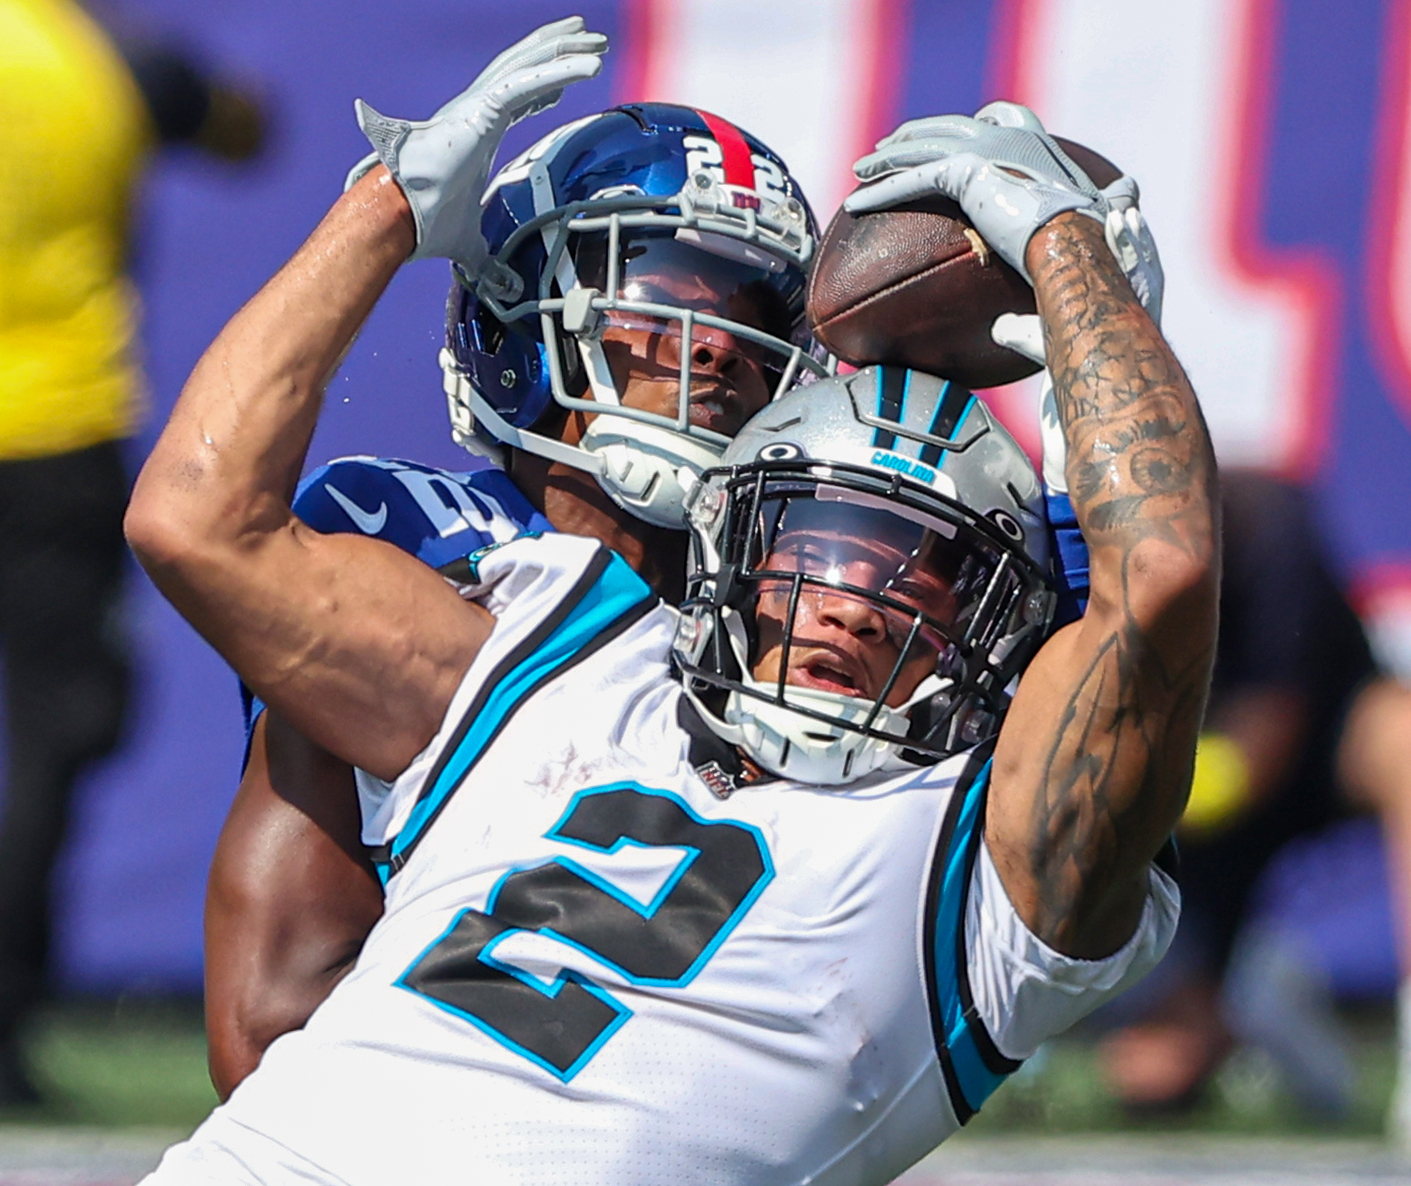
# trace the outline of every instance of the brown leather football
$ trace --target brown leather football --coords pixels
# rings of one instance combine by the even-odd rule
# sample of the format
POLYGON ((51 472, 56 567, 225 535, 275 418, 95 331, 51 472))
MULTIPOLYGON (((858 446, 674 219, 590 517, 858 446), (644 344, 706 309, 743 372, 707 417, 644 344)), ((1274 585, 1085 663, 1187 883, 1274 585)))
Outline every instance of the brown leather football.
MULTIPOLYGON (((1033 290, 1017 271, 991 251, 951 199, 937 195, 899 207, 855 216, 840 208, 825 232, 811 271, 807 300, 809 321, 818 340, 841 359, 856 366, 878 363, 905 366, 935 374, 972 389, 1005 385, 1037 372, 1037 364, 993 342, 989 327, 1003 312, 1034 313, 1033 290)), ((1084 146, 1054 137, 1100 189, 1122 175, 1112 163, 1084 146)))

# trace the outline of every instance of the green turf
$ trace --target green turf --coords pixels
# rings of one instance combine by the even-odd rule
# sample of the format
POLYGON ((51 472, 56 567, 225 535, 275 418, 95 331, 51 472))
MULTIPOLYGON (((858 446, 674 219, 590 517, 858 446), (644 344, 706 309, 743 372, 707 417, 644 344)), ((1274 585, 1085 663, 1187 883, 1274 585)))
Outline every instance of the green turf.
POLYGON ((980 1136, 1004 1133, 1057 1134, 1077 1132, 1198 1132, 1275 1136, 1322 1131, 1330 1135, 1380 1136, 1395 1069, 1390 1035, 1377 1031, 1357 1034, 1356 1056, 1359 1077, 1351 1113, 1337 1121, 1310 1115, 1299 1108, 1281 1085, 1273 1067, 1257 1053, 1240 1051, 1227 1062, 1193 1108, 1181 1115, 1135 1117, 1126 1112, 1102 1087, 1090 1044, 1071 1038, 1051 1042, 1040 1054, 1038 1067, 1024 1069, 999 1089, 966 1130, 980 1136))
POLYGON ((0 1109, 0 1124, 48 1124, 126 1127, 143 1126, 192 1129, 215 1106, 216 1098, 207 1074, 203 1022, 198 1002, 130 998, 112 1002, 69 1003, 47 1009, 32 1028, 26 1044, 35 1079, 45 1098, 41 1106, 0 1109))
MULTIPOLYGON (((47 1101, 39 1107, 0 1109, 0 1124, 147 1126, 189 1130, 207 1114, 216 1101, 207 1076, 201 1014, 197 1003, 136 998, 113 1002, 70 1003, 48 1009, 30 1035, 29 1052, 47 1101)), ((1281 1090, 1273 1073, 1255 1057, 1242 1054, 1229 1062, 1194 1111, 1184 1117, 1133 1121, 1102 1091, 1089 1044, 1071 1037, 1053 1043, 998 1091, 966 1131, 980 1137, 1011 1132, 1037 1135, 1080 1132, 1191 1131, 1272 1136, 1307 1132, 1318 1123, 1300 1112, 1281 1090)), ((1394 1072, 1390 1018, 1383 1015, 1359 1019, 1354 1030, 1359 1080, 1356 1104, 1351 1115, 1339 1123, 1321 1125, 1331 1135, 1378 1135, 1394 1072)))

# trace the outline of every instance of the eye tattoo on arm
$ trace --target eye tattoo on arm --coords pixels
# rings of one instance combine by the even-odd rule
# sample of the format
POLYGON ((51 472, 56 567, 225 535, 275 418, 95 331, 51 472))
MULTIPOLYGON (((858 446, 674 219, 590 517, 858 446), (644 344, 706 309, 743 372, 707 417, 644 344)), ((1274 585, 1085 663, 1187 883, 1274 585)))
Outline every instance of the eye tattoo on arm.
POLYGON ((1091 555, 1091 597, 1071 672, 1065 673, 1033 802, 1029 861, 1038 896, 1039 937, 1075 955, 1105 955, 1130 935, 1145 896, 1146 868, 1183 810, 1214 652, 1219 558, 1219 504, 1215 460, 1202 414, 1184 371, 1143 309, 1104 241, 1101 226, 1082 215, 1057 218, 1039 231, 1041 259, 1030 258, 1060 419, 1066 437, 1069 493, 1091 555))

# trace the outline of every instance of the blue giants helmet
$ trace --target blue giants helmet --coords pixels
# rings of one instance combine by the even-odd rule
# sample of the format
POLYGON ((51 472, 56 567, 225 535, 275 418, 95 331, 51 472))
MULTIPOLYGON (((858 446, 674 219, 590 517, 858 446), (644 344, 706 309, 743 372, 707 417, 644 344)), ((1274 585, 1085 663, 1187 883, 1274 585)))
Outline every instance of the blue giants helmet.
POLYGON ((783 161, 762 143, 719 118, 682 105, 634 104, 582 119, 555 130, 499 172, 487 190, 481 224, 491 258, 478 277, 457 268, 448 304, 448 339, 442 362, 454 437, 463 447, 493 456, 506 445, 591 472, 615 502, 650 523, 684 529, 682 501, 701 471, 716 463, 726 444, 719 412, 691 406, 691 358, 702 343, 748 357, 776 394, 826 370, 808 335, 804 315, 806 271, 818 236, 813 216, 783 161), (616 329, 644 330, 679 344, 666 384, 676 384, 674 406, 650 410, 626 406, 602 342, 616 329), (578 445, 557 439, 559 419, 573 411, 593 414, 578 445))

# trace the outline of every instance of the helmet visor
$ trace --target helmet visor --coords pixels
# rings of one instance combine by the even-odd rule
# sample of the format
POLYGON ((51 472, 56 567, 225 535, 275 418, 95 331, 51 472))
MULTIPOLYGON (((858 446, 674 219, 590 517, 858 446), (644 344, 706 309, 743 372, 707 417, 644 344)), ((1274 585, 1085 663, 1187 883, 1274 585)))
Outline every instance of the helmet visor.
POLYGON ((905 515, 883 501, 845 488, 820 485, 810 492, 764 494, 749 542, 744 540, 742 574, 755 582, 762 652, 776 639, 784 651, 767 674, 789 683, 809 678, 801 669, 814 660, 835 669, 841 690, 895 704, 903 701, 961 640, 993 580, 999 561, 998 553, 973 538, 962 538, 954 525, 905 507, 905 515))
MULTIPOLYGON (((802 332, 804 279, 801 270, 751 244, 721 236, 636 228, 621 233, 614 267, 610 267, 607 233, 588 233, 574 237, 574 264, 579 284, 611 295, 619 306, 606 311, 607 324, 672 336, 682 334, 678 310, 704 313, 792 344, 802 332), (674 311, 668 316, 651 312, 652 306, 674 311)), ((743 353, 777 368, 780 351, 721 327, 694 323, 691 340, 743 353)))

